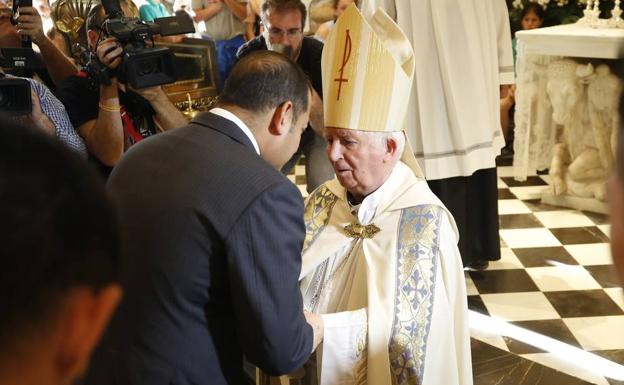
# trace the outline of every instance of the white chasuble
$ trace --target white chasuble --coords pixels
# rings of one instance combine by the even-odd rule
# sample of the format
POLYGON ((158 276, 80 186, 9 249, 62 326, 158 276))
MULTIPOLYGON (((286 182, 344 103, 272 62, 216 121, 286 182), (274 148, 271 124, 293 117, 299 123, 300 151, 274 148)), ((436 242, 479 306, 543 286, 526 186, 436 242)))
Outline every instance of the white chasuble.
POLYGON ((317 350, 316 361, 319 385, 368 384, 372 385, 435 384, 472 384, 465 283, 461 261, 457 248, 457 237, 452 217, 429 189, 424 180, 417 179, 408 167, 399 162, 383 186, 369 196, 356 208, 349 205, 344 188, 335 180, 326 183, 311 194, 306 203, 306 240, 304 246, 301 289, 306 310, 324 315, 324 340, 317 350))

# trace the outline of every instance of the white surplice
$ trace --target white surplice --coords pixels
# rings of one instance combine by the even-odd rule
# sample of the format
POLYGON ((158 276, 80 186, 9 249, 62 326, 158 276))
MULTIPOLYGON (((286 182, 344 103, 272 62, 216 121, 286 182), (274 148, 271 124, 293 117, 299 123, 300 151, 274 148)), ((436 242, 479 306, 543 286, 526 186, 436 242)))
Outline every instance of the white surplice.
POLYGON ((495 158, 505 144, 500 125, 500 96, 499 85, 514 83, 513 61, 508 11, 504 0, 361 0, 361 7, 364 15, 371 15, 379 6, 392 16, 411 42, 414 48, 415 66, 414 84, 406 124, 406 129, 420 166, 429 180, 471 175, 477 170, 495 167, 495 158))
POLYGON ((373 385, 434 384, 472 384, 472 378, 465 283, 453 219, 422 179, 417 179, 409 168, 399 162, 387 181, 357 207, 349 205, 344 188, 335 180, 328 182, 312 193, 306 202, 306 240, 304 246, 301 287, 306 310, 324 314, 324 342, 317 350, 316 364, 319 385, 369 384, 373 385), (344 227, 351 224, 375 226, 381 230, 371 237, 348 237, 344 227))

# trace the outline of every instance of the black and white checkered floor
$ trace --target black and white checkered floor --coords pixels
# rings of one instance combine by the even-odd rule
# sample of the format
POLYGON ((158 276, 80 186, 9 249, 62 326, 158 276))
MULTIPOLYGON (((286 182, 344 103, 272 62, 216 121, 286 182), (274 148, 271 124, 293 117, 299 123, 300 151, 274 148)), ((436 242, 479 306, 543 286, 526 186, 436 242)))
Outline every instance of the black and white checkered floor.
MULTIPOLYGON (((485 272, 466 272, 472 343, 473 365, 475 384, 549 384, 624 384, 624 294, 617 281, 610 254, 608 217, 602 215, 540 204, 539 194, 547 187, 548 175, 533 175, 525 183, 513 180, 511 166, 499 166, 499 211, 502 260, 491 263, 485 272)), ((305 196, 304 166, 297 165, 294 174, 289 176, 300 188, 305 196)))

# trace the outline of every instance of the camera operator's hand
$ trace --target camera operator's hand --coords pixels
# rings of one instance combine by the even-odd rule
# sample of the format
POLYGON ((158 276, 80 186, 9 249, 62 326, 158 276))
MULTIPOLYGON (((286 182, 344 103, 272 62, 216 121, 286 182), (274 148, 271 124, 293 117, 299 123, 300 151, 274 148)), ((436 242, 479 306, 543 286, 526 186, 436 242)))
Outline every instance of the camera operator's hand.
POLYGON ((38 95, 33 89, 31 91, 32 110, 30 114, 23 116, 16 117, 15 120, 22 124, 26 126, 34 126, 46 133, 50 135, 56 135, 56 128, 54 124, 50 118, 46 115, 42 111, 38 95))
POLYGON ((129 89, 138 94, 150 102, 153 102, 161 100, 169 100, 164 90, 160 86, 152 87, 137 89, 134 88, 129 85, 126 85, 129 89))
POLYGON ((17 18, 18 26, 18 33, 23 36, 29 36, 35 44, 40 45, 46 38, 43 28, 42 18, 37 10, 33 7, 19 7, 19 17, 17 18))
POLYGON ((116 38, 107 38, 99 43, 96 50, 98 58, 102 64, 112 69, 116 68, 120 65, 122 60, 121 56, 123 52, 123 49, 119 43, 116 38))

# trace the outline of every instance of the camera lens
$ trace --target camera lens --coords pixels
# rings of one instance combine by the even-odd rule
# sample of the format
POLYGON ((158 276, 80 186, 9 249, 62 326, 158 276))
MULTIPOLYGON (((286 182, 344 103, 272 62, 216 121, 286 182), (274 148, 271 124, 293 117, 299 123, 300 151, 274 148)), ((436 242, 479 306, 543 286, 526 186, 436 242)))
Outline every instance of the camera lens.
POLYGON ((162 72, 159 58, 155 57, 153 58, 149 58, 142 60, 137 63, 137 75, 141 76, 158 73, 162 72))

